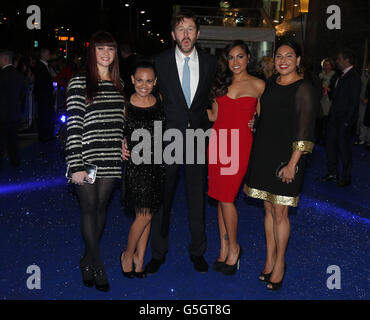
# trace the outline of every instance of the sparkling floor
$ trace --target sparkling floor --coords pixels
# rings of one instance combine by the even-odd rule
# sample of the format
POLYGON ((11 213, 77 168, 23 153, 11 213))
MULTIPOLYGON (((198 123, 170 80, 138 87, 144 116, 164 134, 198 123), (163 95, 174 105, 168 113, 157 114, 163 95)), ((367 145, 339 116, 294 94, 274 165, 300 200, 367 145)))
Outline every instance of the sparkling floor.
MULTIPOLYGON (((0 246, 1 250, 0 281, 0 299, 127 299, 142 300, 223 299, 227 300, 276 299, 370 299, 370 247, 370 152, 362 146, 353 146, 354 156, 353 184, 349 187, 340 189, 333 183, 320 183, 315 181, 318 176, 325 174, 325 153, 321 146, 316 147, 308 168, 299 208, 290 212, 291 236, 286 257, 287 271, 282 290, 278 292, 269 292, 264 284, 258 281, 258 274, 263 269, 265 255, 262 202, 247 198, 241 192, 236 202, 239 212, 239 241, 244 250, 239 270, 235 276, 227 277, 213 271, 211 267, 207 274, 199 274, 194 270, 187 251, 189 236, 184 184, 182 175, 179 183, 173 209, 170 234, 170 244, 167 260, 158 273, 145 279, 127 279, 122 276, 119 263, 119 255, 126 241, 131 220, 124 215, 119 199, 119 189, 115 191, 109 209, 106 227, 100 246, 111 286, 110 292, 102 293, 82 285, 79 268, 79 261, 83 248, 80 232, 78 203, 73 193, 73 187, 67 185, 64 177, 65 167, 64 161, 56 142, 41 144, 30 139, 21 149, 23 160, 20 169, 12 169, 6 160, 0 178, 0 246), (37 265, 41 271, 41 289, 28 290, 27 285, 27 268, 31 265, 37 265), (327 279, 332 275, 327 273, 327 267, 337 265, 341 272, 341 289, 328 290, 327 279)), ((207 209, 206 226, 208 245, 205 257, 211 266, 218 254, 217 211, 213 202, 209 201, 207 209)), ((150 246, 147 251, 146 262, 150 259, 150 246)))

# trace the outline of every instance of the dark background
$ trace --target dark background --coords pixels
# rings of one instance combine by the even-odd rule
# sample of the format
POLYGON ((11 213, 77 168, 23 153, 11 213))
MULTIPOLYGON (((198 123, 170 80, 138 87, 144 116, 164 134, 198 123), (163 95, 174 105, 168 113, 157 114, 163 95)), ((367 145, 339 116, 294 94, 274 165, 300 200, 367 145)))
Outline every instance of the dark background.
MULTIPOLYGON (((61 53, 60 49, 65 47, 65 43, 58 42, 57 35, 67 35, 76 37, 74 43, 69 43, 68 51, 72 54, 83 54, 85 49, 84 45, 93 33, 99 30, 106 30, 111 32, 119 43, 128 42, 133 46, 134 51, 147 55, 155 54, 173 45, 170 33, 170 21, 174 5, 205 6, 219 7, 220 0, 197 0, 193 1, 175 0, 159 0, 155 1, 131 0, 94 0, 86 1, 70 0, 56 1, 36 0, 16 0, 12 1, 2 1, 0 7, 0 47, 27 54, 34 52, 34 41, 37 40, 39 47, 48 47, 54 52, 61 53), (27 7, 33 4, 40 6, 41 10, 41 30, 27 30, 26 21, 29 16, 26 12, 27 7), (131 3, 129 8, 125 7, 125 3, 131 3), (145 14, 141 15, 140 10, 146 10, 145 14), (153 33, 148 36, 148 30, 153 33), (152 21, 146 23, 147 18, 152 21), (57 34, 54 29, 59 29, 57 34), (140 25, 145 22, 145 26, 140 25)), ((341 47, 351 47, 358 55, 359 68, 363 67, 365 47, 365 38, 369 39, 370 29, 370 0, 310 0, 310 7, 307 22, 306 33, 307 37, 303 46, 304 56, 309 57, 315 69, 319 70, 322 59, 328 56, 333 57, 341 47), (341 8, 342 30, 328 30, 325 23, 328 16, 326 12, 327 7, 333 4, 337 5, 341 8)), ((231 0, 232 7, 254 8, 263 6, 263 0, 231 0)))
MULTIPOLYGON (((141 50, 160 51, 164 48, 172 45, 170 34, 170 21, 172 13, 172 9, 175 4, 205 6, 219 6, 219 1, 174 1, 168 0, 152 1, 120 0, 92 0, 88 1, 66 0, 61 1, 31 0, 17 0, 13 1, 2 1, 0 12, 0 36, 2 40, 0 47, 23 51, 29 51, 36 39, 39 43, 39 47, 48 47, 55 51, 59 44, 56 38, 54 29, 64 27, 64 33, 75 37, 77 47, 88 40, 93 33, 99 30, 107 30, 115 36, 118 42, 130 42, 141 50), (28 30, 26 26, 27 19, 30 15, 26 13, 28 5, 38 5, 41 9, 41 30, 28 30), (143 27, 141 23, 148 19, 152 20, 143 27), (155 36, 146 36, 149 29, 155 36), (125 7, 125 3, 131 3, 130 7, 125 7), (145 14, 136 13, 145 10, 145 14), (160 39, 164 39, 164 43, 160 43, 160 39), (7 17, 6 21, 1 19, 7 17), (136 22, 139 16, 139 23, 136 22), (156 34, 160 34, 159 38, 156 34)), ((246 5, 248 1, 239 1, 246 5)), ((232 2, 236 5, 237 1, 232 2)))

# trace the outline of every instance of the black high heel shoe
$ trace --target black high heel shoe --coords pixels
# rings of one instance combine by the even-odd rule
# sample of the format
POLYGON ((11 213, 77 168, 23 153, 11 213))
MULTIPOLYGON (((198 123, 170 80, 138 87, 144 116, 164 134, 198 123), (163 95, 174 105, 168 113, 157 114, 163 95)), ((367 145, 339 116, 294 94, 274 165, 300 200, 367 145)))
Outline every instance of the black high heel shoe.
POLYGON ((147 277, 147 275, 145 271, 137 272, 135 271, 136 267, 135 263, 133 263, 133 269, 134 275, 136 278, 140 278, 142 279, 147 277))
POLYGON ((284 271, 282 279, 280 282, 276 283, 269 281, 268 280, 268 284, 267 287, 269 290, 274 291, 280 290, 282 286, 284 277, 285 276, 286 268, 287 268, 285 263, 284 267, 284 271), (269 285, 271 285, 271 287, 268 286, 269 285))
POLYGON ((147 274, 143 271, 141 272, 134 272, 134 276, 137 278, 141 278, 142 279, 147 277, 147 274))
POLYGON ((270 276, 271 278, 272 271, 269 273, 263 273, 261 272, 259 276, 259 280, 263 282, 269 282, 270 276), (260 278, 263 277, 263 279, 260 278))
POLYGON ((225 260, 226 261, 218 261, 216 260, 213 265, 213 270, 216 272, 222 272, 222 270, 226 262, 227 258, 227 256, 225 260))
POLYGON ((81 271, 82 275, 83 284, 87 287, 93 287, 95 283, 94 270, 92 266, 90 265, 86 265, 88 266, 80 266, 81 271))
POLYGON ((95 271, 95 288, 100 291, 107 292, 110 290, 110 286, 105 272, 104 269, 98 269, 96 270, 95 271))
POLYGON ((226 264, 226 260, 221 270, 221 272, 225 275, 234 275, 239 268, 240 264, 240 260, 242 253, 242 248, 243 247, 239 246, 240 247, 239 254, 237 260, 237 261, 234 265, 230 265, 226 264))
POLYGON ((122 256, 124 253, 122 250, 120 257, 120 262, 122 273, 126 278, 130 278, 131 279, 135 277, 134 264, 133 265, 133 269, 131 271, 127 272, 124 271, 122 265, 122 256))

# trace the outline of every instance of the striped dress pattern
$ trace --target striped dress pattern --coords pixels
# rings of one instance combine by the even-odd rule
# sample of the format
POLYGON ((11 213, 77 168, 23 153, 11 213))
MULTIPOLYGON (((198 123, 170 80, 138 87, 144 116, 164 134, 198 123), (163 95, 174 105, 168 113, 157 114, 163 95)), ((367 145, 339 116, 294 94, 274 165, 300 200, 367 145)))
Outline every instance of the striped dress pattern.
POLYGON ((99 80, 98 85, 98 93, 91 104, 86 103, 86 76, 79 75, 72 78, 69 83, 67 91, 67 115, 68 113, 67 129, 66 160, 71 169, 72 174, 79 171, 84 171, 84 163, 94 164, 98 167, 97 172, 97 178, 121 178, 123 126, 124 120, 124 99, 111 81, 99 80))

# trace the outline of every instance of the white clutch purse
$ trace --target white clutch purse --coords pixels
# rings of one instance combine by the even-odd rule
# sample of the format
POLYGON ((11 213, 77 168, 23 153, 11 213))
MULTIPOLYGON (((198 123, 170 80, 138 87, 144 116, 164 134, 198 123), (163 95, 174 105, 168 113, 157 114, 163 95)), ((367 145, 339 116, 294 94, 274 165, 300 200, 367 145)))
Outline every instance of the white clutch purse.
MULTIPOLYGON (((85 163, 84 166, 87 173, 90 179, 92 179, 92 182, 89 182, 86 178, 83 182, 88 183, 92 184, 95 182, 97 171, 97 167, 98 166, 87 163, 85 163)), ((69 184, 72 180, 72 173, 70 169, 70 165, 68 165, 67 168, 66 175, 65 175, 68 180, 69 184)))

